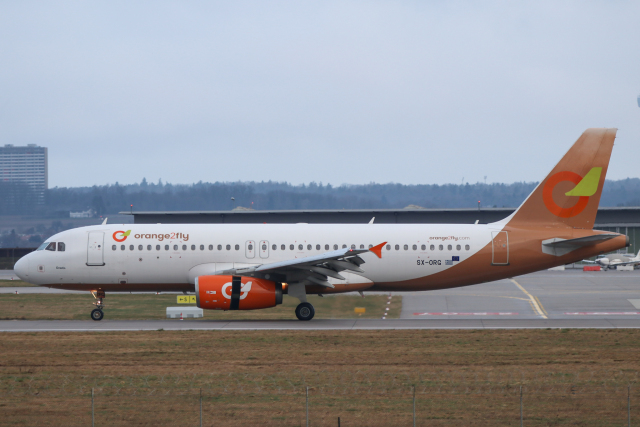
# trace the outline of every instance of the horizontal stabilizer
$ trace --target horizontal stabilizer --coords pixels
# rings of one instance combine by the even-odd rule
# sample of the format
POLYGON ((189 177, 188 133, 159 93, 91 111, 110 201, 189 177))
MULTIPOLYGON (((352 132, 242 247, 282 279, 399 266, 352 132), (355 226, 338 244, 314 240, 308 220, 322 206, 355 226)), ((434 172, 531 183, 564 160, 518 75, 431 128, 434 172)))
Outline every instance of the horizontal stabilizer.
POLYGON ((579 248, 596 244, 619 236, 619 234, 599 234, 573 239, 553 238, 542 241, 542 252, 546 254, 557 256, 561 256, 579 248))

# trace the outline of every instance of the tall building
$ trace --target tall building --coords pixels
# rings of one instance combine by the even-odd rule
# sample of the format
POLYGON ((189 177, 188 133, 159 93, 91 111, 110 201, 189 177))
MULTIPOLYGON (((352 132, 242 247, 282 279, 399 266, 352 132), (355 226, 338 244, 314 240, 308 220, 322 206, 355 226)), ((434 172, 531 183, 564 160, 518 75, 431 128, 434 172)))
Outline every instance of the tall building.
POLYGON ((0 148, 0 183, 18 183, 27 184, 34 192, 39 204, 44 203, 44 199, 45 191, 48 187, 48 155, 46 147, 40 147, 35 144, 29 144, 26 146, 14 146, 11 144, 7 144, 0 148))

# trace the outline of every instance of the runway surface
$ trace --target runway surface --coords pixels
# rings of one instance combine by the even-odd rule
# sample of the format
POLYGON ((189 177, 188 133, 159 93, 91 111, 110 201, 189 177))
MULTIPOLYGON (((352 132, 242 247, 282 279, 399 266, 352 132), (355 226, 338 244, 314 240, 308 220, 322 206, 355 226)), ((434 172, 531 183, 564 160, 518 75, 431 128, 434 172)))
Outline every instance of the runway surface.
MULTIPOLYGON (((262 321, 214 321, 205 319, 191 320, 123 321, 108 320, 108 308, 103 321, 0 321, 0 331, 91 331, 186 330, 190 329, 209 330, 240 330, 263 329, 300 330, 399 329, 498 329, 521 328, 640 328, 640 270, 632 271, 586 272, 578 270, 545 271, 484 284, 438 291, 405 293, 392 293, 403 297, 401 319, 366 319, 334 320, 316 319, 309 322, 300 322, 296 320, 262 321)), ((61 291, 45 288, 15 288, 21 293, 52 293, 61 291)), ((15 292, 13 288, 0 288, 0 292, 15 292)))
POLYGON ((0 331, 9 332, 34 332, 47 331, 70 332, 97 331, 129 331, 186 330, 365 330, 422 329, 526 329, 569 328, 595 328, 608 329, 640 327, 640 319, 532 319, 528 320, 518 319, 514 320, 500 319, 416 319, 412 320, 396 319, 391 320, 359 319, 337 320, 320 319, 307 322, 293 320, 263 321, 242 321, 172 320, 138 321, 103 320, 99 322, 89 321, 0 321, 0 331))

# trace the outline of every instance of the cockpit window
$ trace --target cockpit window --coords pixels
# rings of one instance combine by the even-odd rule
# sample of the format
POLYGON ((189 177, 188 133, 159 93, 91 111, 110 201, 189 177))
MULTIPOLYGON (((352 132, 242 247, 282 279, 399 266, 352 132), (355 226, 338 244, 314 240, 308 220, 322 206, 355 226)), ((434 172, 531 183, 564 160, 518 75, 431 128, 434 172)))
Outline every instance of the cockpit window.
POLYGON ((50 242, 45 242, 41 244, 37 249, 37 251, 39 251, 43 250, 48 246, 50 242))
POLYGON ((58 242, 58 251, 65 251, 65 243, 61 242, 58 242))
POLYGON ((52 251, 56 251, 56 242, 51 242, 46 246, 45 250, 52 251))

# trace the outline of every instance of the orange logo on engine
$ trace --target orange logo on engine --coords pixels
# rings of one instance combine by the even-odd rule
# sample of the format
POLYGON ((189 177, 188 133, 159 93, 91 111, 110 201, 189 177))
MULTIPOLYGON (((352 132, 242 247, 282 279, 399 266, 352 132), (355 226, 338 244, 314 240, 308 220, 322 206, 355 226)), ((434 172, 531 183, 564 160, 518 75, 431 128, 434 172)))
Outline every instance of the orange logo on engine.
POLYGON ((574 206, 567 208, 563 208, 557 205, 553 199, 553 190, 560 182, 567 181, 571 182, 577 186, 583 179, 581 176, 576 173, 567 171, 562 171, 553 175, 548 179, 543 188, 543 200, 545 205, 550 212, 555 215, 562 218, 570 218, 576 216, 582 212, 588 204, 589 196, 579 196, 577 202, 574 206))

